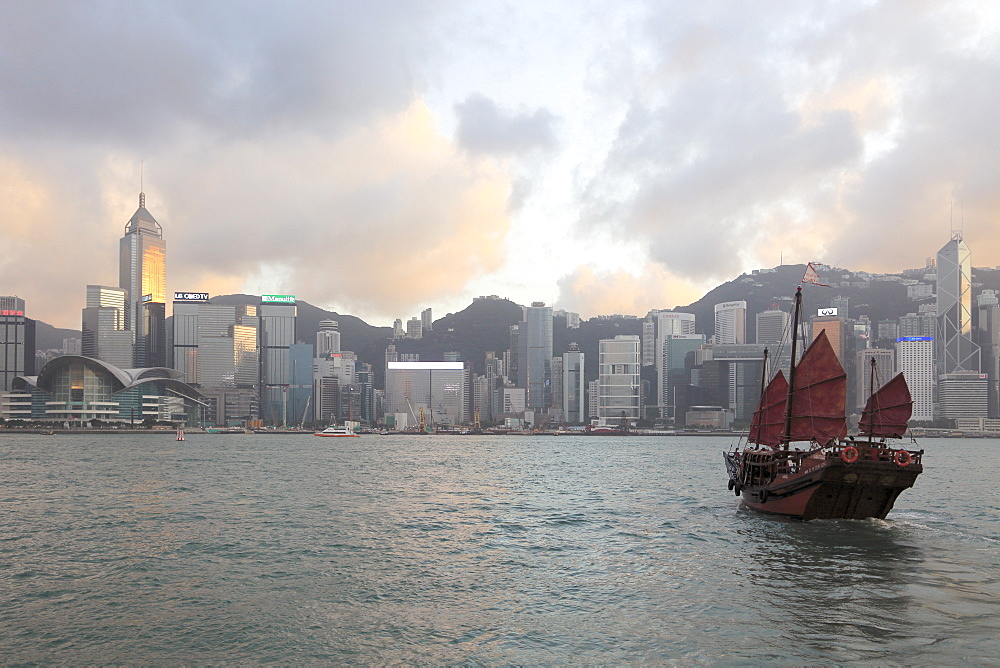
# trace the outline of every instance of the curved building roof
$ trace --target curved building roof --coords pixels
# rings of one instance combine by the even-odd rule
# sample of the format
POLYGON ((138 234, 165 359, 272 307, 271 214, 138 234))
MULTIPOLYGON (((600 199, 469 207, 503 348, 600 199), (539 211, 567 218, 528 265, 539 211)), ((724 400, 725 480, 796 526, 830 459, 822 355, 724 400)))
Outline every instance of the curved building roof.
POLYGON ((123 369, 99 359, 77 355, 64 355, 47 362, 37 376, 19 376, 15 378, 29 385, 48 392, 52 391, 51 384, 53 376, 60 370, 75 362, 82 362, 87 366, 104 370, 115 379, 114 393, 122 390, 155 381, 161 381, 180 394, 192 398, 197 398, 203 396, 196 389, 178 379, 183 376, 179 371, 164 367, 155 367, 135 369, 123 369))

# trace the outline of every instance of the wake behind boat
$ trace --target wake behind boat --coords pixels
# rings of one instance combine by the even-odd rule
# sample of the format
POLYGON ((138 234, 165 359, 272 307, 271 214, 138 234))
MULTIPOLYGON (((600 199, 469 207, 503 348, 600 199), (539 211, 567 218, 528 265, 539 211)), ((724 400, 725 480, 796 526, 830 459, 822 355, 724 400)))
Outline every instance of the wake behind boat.
MULTIPOLYGON (((870 396, 859 425, 859 438, 847 438, 845 409, 847 377, 824 331, 820 332, 796 365, 796 336, 792 335, 792 360, 788 381, 780 369, 762 391, 760 403, 752 419, 745 449, 737 446, 723 453, 729 477, 729 488, 754 510, 804 519, 844 519, 885 518, 900 493, 913 485, 922 468, 923 451, 892 447, 886 439, 899 439, 905 433, 913 405, 905 379, 901 373, 870 396), (792 444, 806 443, 804 450, 792 444)), ((792 332, 797 333, 801 303, 801 287, 796 292, 792 332)), ((871 387, 875 387, 873 360, 871 387)))
POLYGON ((331 426, 320 432, 316 432, 314 435, 322 437, 358 437, 360 436, 347 426, 331 426))

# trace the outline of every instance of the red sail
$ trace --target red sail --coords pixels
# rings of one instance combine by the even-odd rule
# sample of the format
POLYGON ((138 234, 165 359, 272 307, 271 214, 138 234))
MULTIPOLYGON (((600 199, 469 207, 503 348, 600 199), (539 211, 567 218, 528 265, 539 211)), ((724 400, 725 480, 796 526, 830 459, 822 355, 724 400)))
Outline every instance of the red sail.
POLYGON ((912 399, 904 375, 900 373, 870 396, 859 423, 860 434, 884 438, 901 438, 905 432, 912 412, 912 399))
POLYGON ((780 444, 784 426, 788 384, 782 372, 778 371, 764 390, 757 410, 754 414, 749 429, 748 441, 757 444, 774 446, 780 444))
POLYGON ((847 434, 845 413, 846 399, 846 375, 823 329, 809 347, 796 367, 792 392, 792 413, 790 441, 807 441, 814 440, 823 445, 834 439, 844 438, 847 434))

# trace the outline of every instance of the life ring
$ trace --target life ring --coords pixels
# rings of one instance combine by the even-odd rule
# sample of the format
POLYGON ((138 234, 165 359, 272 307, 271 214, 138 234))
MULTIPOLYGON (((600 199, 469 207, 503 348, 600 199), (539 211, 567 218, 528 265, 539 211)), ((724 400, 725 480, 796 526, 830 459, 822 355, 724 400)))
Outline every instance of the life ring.
POLYGON ((855 463, 859 458, 859 452, 857 448, 849 445, 842 449, 840 455, 843 462, 849 464, 855 463))
POLYGON ((894 460, 897 465, 901 467, 905 467, 909 465, 912 460, 912 456, 908 451, 904 450, 898 450, 894 456, 894 460))

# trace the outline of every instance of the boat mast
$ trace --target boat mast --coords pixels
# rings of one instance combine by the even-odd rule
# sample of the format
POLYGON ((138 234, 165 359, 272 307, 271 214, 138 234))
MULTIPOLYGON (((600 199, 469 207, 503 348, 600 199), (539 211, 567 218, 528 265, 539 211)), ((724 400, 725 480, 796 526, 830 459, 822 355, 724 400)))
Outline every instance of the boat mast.
POLYGON ((793 410, 793 398, 795 381, 797 345, 801 299, 801 286, 798 286, 795 296, 792 327, 791 356, 785 414, 784 429, 782 437, 782 443, 787 447, 791 437, 791 425, 793 410))
MULTIPOLYGON (((763 363, 760 382, 760 391, 758 405, 758 412, 757 415, 761 416, 758 420, 758 439, 761 426, 761 422, 763 419, 764 406, 766 381, 768 374, 768 358, 769 352, 766 346, 763 352, 763 363)), ((749 441, 749 431, 748 433, 748 443, 749 441)))
POLYGON ((871 404, 871 400, 875 393, 876 361, 873 356, 870 361, 870 392, 868 400, 870 408, 869 409, 869 446, 873 441, 873 432, 875 407, 871 404))

